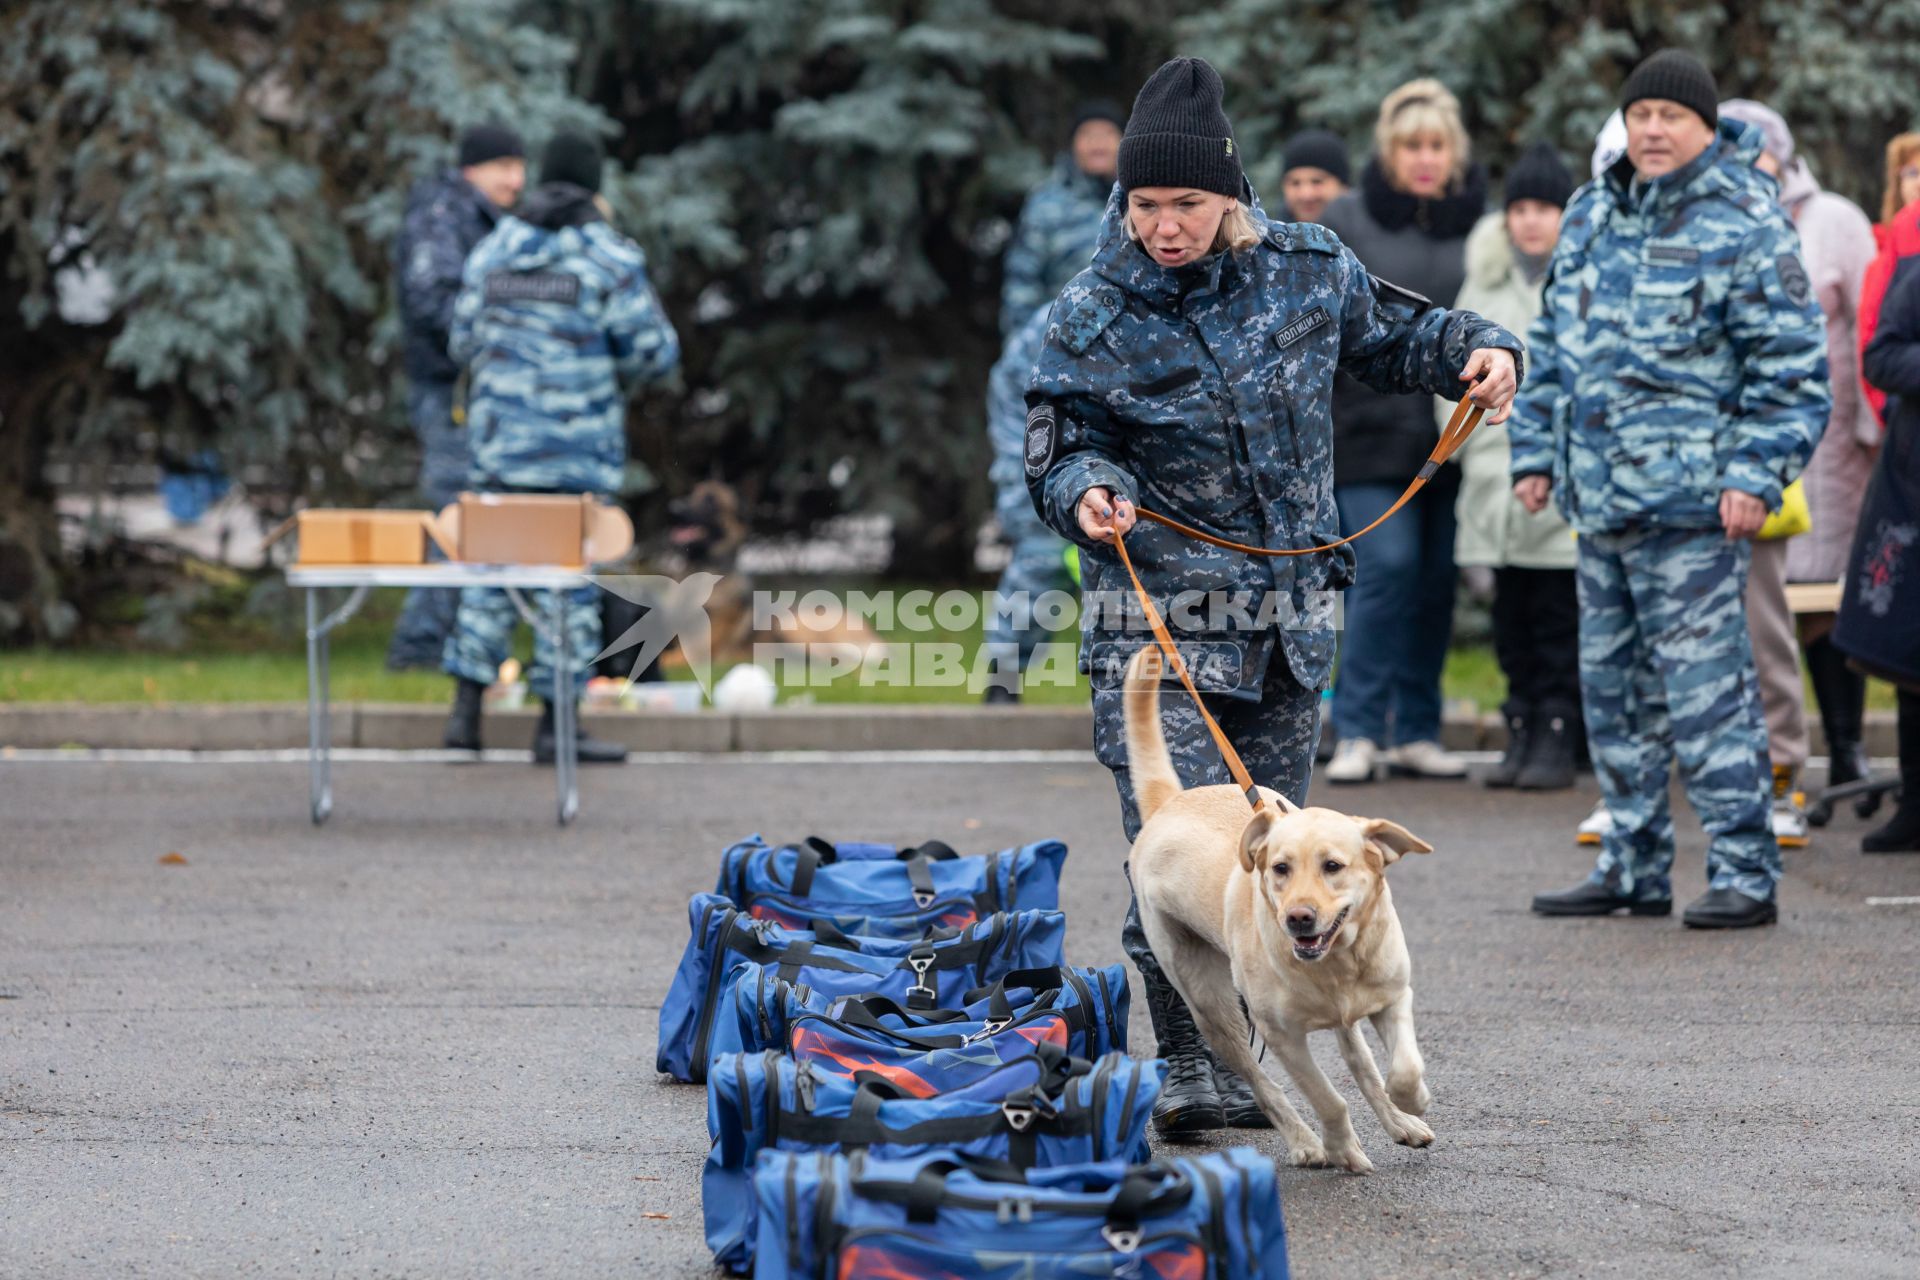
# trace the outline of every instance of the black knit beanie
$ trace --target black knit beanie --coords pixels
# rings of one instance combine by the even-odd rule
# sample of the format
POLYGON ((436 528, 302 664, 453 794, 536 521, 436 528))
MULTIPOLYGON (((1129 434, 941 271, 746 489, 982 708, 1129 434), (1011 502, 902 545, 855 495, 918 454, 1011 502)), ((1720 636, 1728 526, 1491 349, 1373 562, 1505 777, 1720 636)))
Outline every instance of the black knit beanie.
POLYGON ((1076 110, 1069 133, 1069 137, 1076 133, 1082 125, 1096 120, 1109 122, 1124 131, 1127 123, 1127 113, 1121 105, 1109 99, 1102 98, 1084 102, 1076 110))
POLYGON ((526 153, 521 137, 511 129, 499 124, 487 123, 470 127, 461 134, 458 144, 458 167, 465 168, 504 158, 523 158, 526 153))
POLYGON ((547 145, 542 157, 540 179, 542 183, 566 183, 593 192, 599 192, 604 161, 600 144, 592 137, 583 133, 563 132, 554 136, 547 145))
POLYGON ((1216 70, 1203 59, 1183 57, 1166 62, 1149 79, 1138 94, 1119 151, 1119 181, 1124 190, 1145 187, 1193 188, 1238 197, 1244 188, 1240 160, 1223 107, 1223 84, 1216 70))
POLYGON ((1573 178, 1554 147, 1546 142, 1536 142, 1525 149, 1512 165, 1507 175, 1505 187, 1505 206, 1510 207, 1521 199, 1538 200, 1564 209, 1574 189, 1573 178))
POLYGON ((1283 174, 1299 168, 1314 168, 1322 170, 1344 184, 1351 183, 1350 157, 1346 143, 1337 135, 1325 129, 1309 128, 1297 132, 1284 145, 1283 174))
POLYGON ((1697 58, 1681 50, 1667 49, 1654 54, 1641 63, 1628 77, 1623 87, 1620 105, 1623 111, 1637 101, 1650 98, 1674 101, 1694 111, 1710 126, 1717 125, 1719 96, 1713 74, 1697 58))

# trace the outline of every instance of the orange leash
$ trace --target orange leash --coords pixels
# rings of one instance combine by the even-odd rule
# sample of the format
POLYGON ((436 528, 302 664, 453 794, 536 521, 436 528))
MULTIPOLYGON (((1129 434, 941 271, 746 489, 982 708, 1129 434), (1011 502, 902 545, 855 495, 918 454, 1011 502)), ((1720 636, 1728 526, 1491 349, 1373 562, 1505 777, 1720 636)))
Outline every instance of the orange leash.
MULTIPOLYGON (((1333 550, 1374 530, 1404 507, 1468 438, 1484 416, 1485 408, 1462 398, 1425 464, 1393 505, 1364 529, 1323 546, 1300 549, 1272 549, 1242 544, 1210 535, 1164 516, 1136 506, 1136 515, 1206 544, 1265 557, 1295 556, 1333 550)), ((1205 705, 1165 625, 1142 584, 1125 547, 1124 537, 1115 529, 1114 543, 1156 640, 1197 709, 1235 781, 1252 808, 1258 811, 1265 802, 1239 755, 1205 705)))

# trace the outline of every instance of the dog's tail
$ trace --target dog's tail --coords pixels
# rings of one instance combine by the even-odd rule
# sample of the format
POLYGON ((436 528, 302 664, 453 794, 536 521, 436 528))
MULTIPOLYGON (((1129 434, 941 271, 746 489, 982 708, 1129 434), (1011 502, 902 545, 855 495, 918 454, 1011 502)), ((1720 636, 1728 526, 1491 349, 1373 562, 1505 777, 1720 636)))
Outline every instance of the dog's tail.
POLYGON ((1165 660, 1157 646, 1149 645, 1134 656, 1127 668, 1124 691, 1128 765, 1140 820, 1144 824, 1157 810, 1183 790, 1166 745, 1160 717, 1160 674, 1165 660))

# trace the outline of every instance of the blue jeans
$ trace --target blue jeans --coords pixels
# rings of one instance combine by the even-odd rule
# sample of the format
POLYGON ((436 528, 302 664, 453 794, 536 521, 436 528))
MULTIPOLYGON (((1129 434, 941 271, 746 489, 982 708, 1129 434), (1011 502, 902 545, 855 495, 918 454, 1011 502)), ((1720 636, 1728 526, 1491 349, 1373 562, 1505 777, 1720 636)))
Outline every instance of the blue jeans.
MULTIPOLYGON (((407 411, 421 448, 420 492, 426 505, 436 512, 454 500, 465 484, 468 467, 468 448, 465 430, 452 421, 453 384, 408 381, 407 411)), ((434 669, 439 668, 447 639, 453 629, 461 594, 455 589, 411 589, 397 620, 388 655, 388 665, 395 669, 413 668, 434 669)), ((429 546, 429 560, 443 559, 436 547, 429 546)))
MULTIPOLYGON (((1441 679, 1451 635, 1456 572, 1455 559, 1457 469, 1446 467, 1392 519, 1352 544, 1356 557, 1356 581, 1346 592, 1344 629, 1333 703, 1333 723, 1342 739, 1366 738, 1383 747, 1439 739, 1442 709, 1441 679)), ((1391 506, 1405 487, 1397 484, 1352 484, 1334 488, 1343 535, 1365 527, 1391 506)))

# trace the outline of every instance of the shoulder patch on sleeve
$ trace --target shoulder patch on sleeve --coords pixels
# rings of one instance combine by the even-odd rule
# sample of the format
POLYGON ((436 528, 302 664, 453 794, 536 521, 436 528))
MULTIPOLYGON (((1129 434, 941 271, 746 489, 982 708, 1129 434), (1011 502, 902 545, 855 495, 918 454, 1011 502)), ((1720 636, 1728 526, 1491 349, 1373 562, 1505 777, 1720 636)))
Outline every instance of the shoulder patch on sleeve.
POLYGON ((1268 239, 1275 247, 1285 251, 1304 251, 1335 255, 1339 254, 1343 246, 1335 233, 1321 224, 1308 222, 1269 222, 1268 227, 1268 239))
POLYGON ((1026 475, 1031 479, 1037 479, 1045 475, 1052 463, 1058 447, 1058 429, 1056 413, 1052 404, 1044 401, 1031 406, 1027 415, 1023 453, 1026 475))
POLYGON ((1061 343, 1074 354, 1082 355, 1125 307, 1120 289, 1110 284, 1101 284, 1073 303, 1059 321, 1061 343))
POLYGON ((1809 278, 1800 257, 1796 254, 1780 254, 1776 260, 1776 267, 1788 300, 1796 307, 1805 308, 1811 299, 1812 293, 1809 278))

